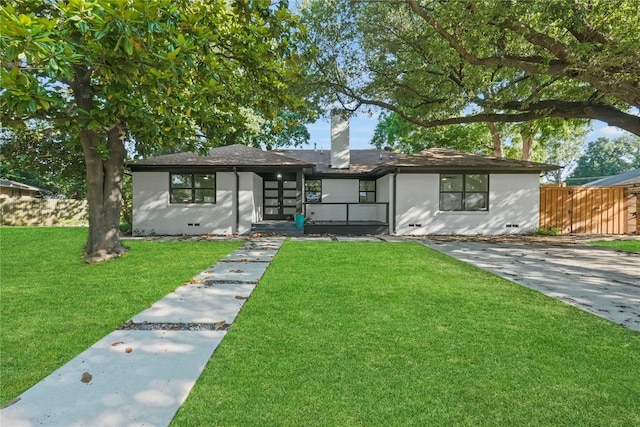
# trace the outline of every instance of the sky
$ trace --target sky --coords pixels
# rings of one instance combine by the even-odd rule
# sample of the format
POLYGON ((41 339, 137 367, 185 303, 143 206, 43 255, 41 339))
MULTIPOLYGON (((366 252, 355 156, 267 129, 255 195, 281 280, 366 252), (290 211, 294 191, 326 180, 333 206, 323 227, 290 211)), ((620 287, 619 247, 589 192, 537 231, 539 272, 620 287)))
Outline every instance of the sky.
MULTIPOLYGON (((371 116, 364 114, 360 114, 350 120, 350 140, 352 149, 362 149, 373 148, 370 144, 378 119, 377 115, 371 116)), ((311 137, 308 145, 301 147, 307 149, 313 149, 315 143, 317 149, 330 149, 330 123, 328 118, 322 118, 316 122, 306 126, 309 132, 311 137)), ((603 122, 599 121, 593 121, 592 130, 588 136, 586 141, 592 141, 600 137, 616 138, 628 133, 619 128, 610 126, 603 122)))

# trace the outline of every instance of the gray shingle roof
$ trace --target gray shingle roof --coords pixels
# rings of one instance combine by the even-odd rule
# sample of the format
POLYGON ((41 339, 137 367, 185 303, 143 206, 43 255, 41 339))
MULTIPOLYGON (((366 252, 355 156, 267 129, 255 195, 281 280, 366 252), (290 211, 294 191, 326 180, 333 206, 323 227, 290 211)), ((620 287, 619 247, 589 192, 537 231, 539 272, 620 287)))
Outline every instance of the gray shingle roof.
POLYGON ((276 152, 311 163, 315 164, 317 173, 345 174, 381 172, 398 168, 403 169, 407 168, 425 170, 467 169, 497 171, 542 171, 558 169, 558 166, 534 162, 480 155, 442 148, 433 148, 414 154, 402 154, 380 150, 351 150, 351 165, 349 169, 330 169, 330 151, 300 150, 277 150, 276 152))
POLYGON ((398 154, 381 150, 368 149, 354 150, 350 150, 350 165, 349 169, 331 169, 331 155, 330 150, 306 150, 292 149, 290 150, 275 150, 276 153, 308 163, 315 164, 315 173, 322 174, 357 174, 368 173, 376 168, 385 164, 397 158, 398 154))
POLYGON ((640 185, 640 168, 633 170, 616 175, 611 176, 607 177, 594 181, 584 184, 584 186, 589 187, 621 186, 629 186, 640 185))
POLYGON ((559 169, 558 166, 534 162, 469 153, 443 148, 432 148, 412 155, 399 155, 398 158, 390 162, 388 166, 395 167, 410 167, 440 169, 476 169, 502 171, 507 171, 511 170, 518 171, 543 171, 559 169))
POLYGON ((441 148, 433 148, 414 154, 401 154, 383 150, 367 149, 350 151, 350 167, 346 169, 331 169, 331 155, 329 150, 304 150, 294 149, 265 151, 243 145, 238 144, 214 148, 205 157, 194 153, 181 153, 159 156, 128 163, 132 170, 186 167, 284 167, 314 168, 314 173, 344 175, 355 174, 384 173, 397 168, 430 171, 464 169, 494 171, 542 171, 558 169, 557 166, 539 163, 474 154, 441 148))
POLYGON ((159 167, 218 166, 222 167, 237 166, 296 166, 300 167, 311 166, 302 161, 284 156, 270 151, 266 151, 240 144, 226 146, 213 148, 206 156, 200 156, 199 154, 188 152, 164 155, 130 162, 128 164, 133 170, 151 167, 159 167))

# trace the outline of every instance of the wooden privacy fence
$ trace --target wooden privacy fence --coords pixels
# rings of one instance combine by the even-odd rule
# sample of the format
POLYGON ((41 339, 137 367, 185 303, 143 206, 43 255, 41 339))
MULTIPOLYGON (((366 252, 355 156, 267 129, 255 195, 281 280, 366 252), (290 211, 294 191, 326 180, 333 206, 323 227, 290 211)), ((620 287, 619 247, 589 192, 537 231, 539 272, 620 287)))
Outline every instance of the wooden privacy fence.
POLYGON ((87 221, 87 200, 59 199, 26 199, 0 198, 0 225, 7 225, 19 226, 32 225, 45 225, 47 226, 65 224, 75 224, 82 223, 87 221))
POLYGON ((625 234, 637 232, 637 219, 636 204, 639 196, 632 194, 628 189, 616 187, 540 187, 540 227, 556 227, 564 233, 591 234, 625 234))

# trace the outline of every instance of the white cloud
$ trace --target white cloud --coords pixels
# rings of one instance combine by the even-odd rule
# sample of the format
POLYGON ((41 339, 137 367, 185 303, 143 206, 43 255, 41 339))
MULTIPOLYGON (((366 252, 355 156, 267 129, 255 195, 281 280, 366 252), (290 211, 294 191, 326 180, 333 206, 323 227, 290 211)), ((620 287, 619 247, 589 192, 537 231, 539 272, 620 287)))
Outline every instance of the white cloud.
POLYGON ((620 128, 613 126, 606 126, 601 129, 600 128, 600 132, 608 136, 615 136, 613 137, 621 136, 628 132, 620 128))

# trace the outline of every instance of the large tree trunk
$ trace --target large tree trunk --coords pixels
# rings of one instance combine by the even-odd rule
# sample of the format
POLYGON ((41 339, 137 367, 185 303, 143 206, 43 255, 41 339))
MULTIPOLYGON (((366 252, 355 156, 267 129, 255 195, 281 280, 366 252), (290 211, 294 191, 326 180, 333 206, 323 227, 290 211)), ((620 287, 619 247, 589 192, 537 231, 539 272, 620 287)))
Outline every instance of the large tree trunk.
POLYGON ((501 135, 494 122, 486 122, 487 125, 490 131, 493 143, 492 152, 493 156, 502 158, 504 155, 502 140, 501 135))
POLYGON ((520 132, 522 139, 522 160, 531 161, 534 140, 534 136, 525 131, 520 132))
POLYGON ((89 212, 89 230, 85 252, 87 256, 85 262, 99 262, 125 252, 129 249, 121 245, 119 235, 119 224, 122 195, 122 188, 126 151, 124 145, 125 127, 121 124, 116 124, 106 131, 106 144, 98 133, 88 127, 90 113, 93 109, 93 93, 90 80, 90 70, 76 65, 75 70, 75 76, 72 86, 75 100, 79 110, 79 138, 83 150, 86 167, 88 208, 89 212))
POLYGON ((121 245, 119 233, 120 212, 122 201, 122 186, 124 171, 124 162, 126 153, 122 139, 124 132, 123 126, 117 125, 107 131, 107 143, 108 153, 101 157, 90 145, 98 136, 93 132, 81 130, 81 139, 87 139, 82 145, 90 148, 85 151, 89 213, 89 232, 85 251, 87 255, 86 262, 96 262, 107 259, 127 251, 129 249, 121 245))

